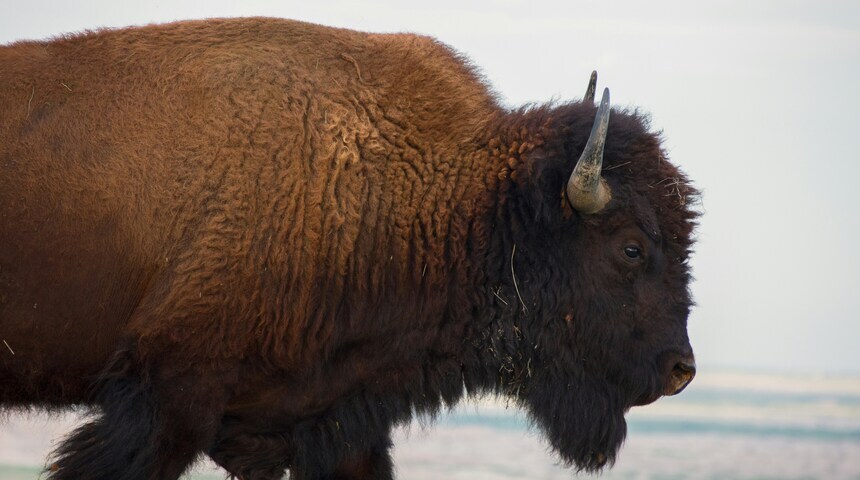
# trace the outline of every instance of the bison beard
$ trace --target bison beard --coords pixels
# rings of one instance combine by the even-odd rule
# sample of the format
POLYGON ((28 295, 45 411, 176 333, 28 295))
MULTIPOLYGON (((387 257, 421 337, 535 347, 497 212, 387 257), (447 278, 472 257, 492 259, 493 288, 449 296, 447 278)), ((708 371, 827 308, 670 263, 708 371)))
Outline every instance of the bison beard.
POLYGON ((550 443, 566 463, 587 471, 596 471, 607 465, 614 463, 618 451, 626 436, 626 423, 623 416, 628 406, 620 396, 608 390, 606 385, 600 385, 589 382, 565 382, 559 378, 535 379, 537 387, 530 390, 524 402, 534 421, 546 435, 550 443), (564 394, 552 388, 552 384, 571 385, 564 394))
POLYGON ((688 263, 696 214, 689 206, 697 195, 682 172, 669 162, 643 115, 610 108, 607 89, 596 108, 594 75, 585 100, 506 110, 463 58, 433 39, 408 34, 376 35, 283 20, 256 18, 202 21, 98 32, 0 47, 0 169, 0 334, 11 355, 0 346, 0 407, 92 408, 94 416, 59 445, 48 475, 53 480, 175 480, 203 453, 241 480, 299 479, 392 479, 390 430, 418 415, 430 418, 466 397, 495 396, 511 399, 527 412, 565 462, 591 472, 613 463, 626 434, 625 411, 683 389, 696 371, 685 327, 690 307, 688 263))

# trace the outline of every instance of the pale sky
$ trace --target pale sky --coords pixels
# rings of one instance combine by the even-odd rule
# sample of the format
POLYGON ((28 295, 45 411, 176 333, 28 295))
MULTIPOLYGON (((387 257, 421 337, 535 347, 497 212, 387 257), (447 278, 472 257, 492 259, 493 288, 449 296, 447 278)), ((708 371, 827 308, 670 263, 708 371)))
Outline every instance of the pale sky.
POLYGON ((381 32, 410 31, 434 36, 469 56, 508 105, 581 97, 591 69, 599 70, 599 88, 611 87, 614 105, 634 105, 651 114, 655 128, 663 130, 671 159, 681 166, 704 192, 700 240, 693 263, 697 279, 692 288, 698 303, 688 325, 701 370, 729 368, 792 372, 860 373, 860 218, 857 183, 860 176, 860 2, 731 0, 718 2, 663 1, 569 2, 502 0, 479 2, 443 1, 151 1, 147 2, 3 0, 0 19, 0 44, 101 27, 116 27, 194 18, 259 15, 283 17, 360 30, 381 32))

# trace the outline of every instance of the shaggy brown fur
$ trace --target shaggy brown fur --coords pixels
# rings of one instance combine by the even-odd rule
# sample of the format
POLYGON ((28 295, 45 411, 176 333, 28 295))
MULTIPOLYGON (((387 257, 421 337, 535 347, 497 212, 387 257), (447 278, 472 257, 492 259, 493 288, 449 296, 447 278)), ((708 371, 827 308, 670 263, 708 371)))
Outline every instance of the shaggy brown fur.
POLYGON ((688 260, 694 216, 687 206, 694 192, 637 115, 614 110, 607 139, 604 174, 613 191, 613 201, 598 215, 580 216, 563 201, 564 185, 587 138, 596 109, 591 104, 571 103, 505 111, 464 59, 433 39, 408 34, 376 35, 283 20, 254 18, 181 23, 85 34, 0 47, 0 333, 0 402, 4 407, 95 405, 99 415, 68 438, 57 452, 52 479, 173 479, 203 451, 241 479, 310 478, 391 478, 389 430, 418 412, 431 413, 467 394, 509 394, 531 413, 565 461, 592 470, 612 461, 625 433, 623 415, 631 405, 655 400, 676 357, 691 354, 686 335, 688 260), (621 257, 630 240, 642 245, 647 260, 632 265, 621 257))

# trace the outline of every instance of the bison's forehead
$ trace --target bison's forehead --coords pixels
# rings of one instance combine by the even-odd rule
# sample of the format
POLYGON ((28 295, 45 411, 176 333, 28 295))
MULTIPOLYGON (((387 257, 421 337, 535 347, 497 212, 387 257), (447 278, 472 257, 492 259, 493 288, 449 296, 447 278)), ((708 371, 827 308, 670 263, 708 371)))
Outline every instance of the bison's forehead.
MULTIPOLYGON (((640 186, 640 191, 645 197, 655 213, 655 220, 662 232, 662 239, 672 244, 676 244, 684 249, 683 256, 687 255, 693 242, 692 237, 698 215, 699 192, 694 188, 683 172, 661 155, 658 160, 658 167, 651 170, 652 175, 647 177, 648 183, 640 186)), ((645 176, 645 172, 636 172, 641 176, 645 176)))
POLYGON ((687 250, 692 243, 692 234, 698 214, 699 193, 684 173, 669 160, 662 146, 660 135, 649 130, 648 119, 639 114, 621 111, 613 113, 611 124, 615 124, 608 133, 604 172, 607 179, 618 186, 618 194, 621 203, 620 208, 630 210, 646 233, 672 243, 677 243, 687 250))

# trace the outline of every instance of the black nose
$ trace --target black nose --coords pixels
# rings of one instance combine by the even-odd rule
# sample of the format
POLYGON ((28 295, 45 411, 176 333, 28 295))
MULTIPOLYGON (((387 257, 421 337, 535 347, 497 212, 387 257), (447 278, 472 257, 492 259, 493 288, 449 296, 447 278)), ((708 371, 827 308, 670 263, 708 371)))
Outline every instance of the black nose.
POLYGON ((668 396, 677 394, 684 390, 692 381, 696 373, 696 364, 693 357, 690 357, 682 359, 676 363, 670 375, 665 389, 664 394, 668 396))

